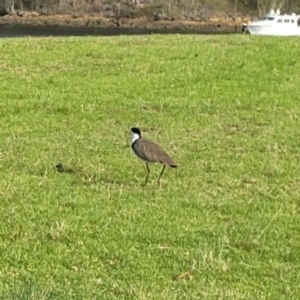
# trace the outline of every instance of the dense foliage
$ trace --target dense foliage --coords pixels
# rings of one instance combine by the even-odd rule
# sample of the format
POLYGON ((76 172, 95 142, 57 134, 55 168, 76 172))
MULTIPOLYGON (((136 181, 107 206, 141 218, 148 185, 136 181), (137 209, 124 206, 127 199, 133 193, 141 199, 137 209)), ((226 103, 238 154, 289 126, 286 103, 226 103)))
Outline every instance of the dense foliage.
POLYGON ((239 15, 247 15, 252 14, 261 15, 265 13, 273 6, 276 10, 279 6, 284 12, 299 12, 299 6, 300 0, 285 0, 278 2, 271 0, 117 0, 119 1, 111 0, 0 0, 0 7, 8 12, 12 12, 16 10, 32 10, 47 13, 64 13, 68 12, 93 13, 101 14, 107 17, 112 17, 116 16, 133 18, 136 17, 147 16, 161 18, 182 18, 193 19, 206 18, 216 14, 233 17, 239 15))

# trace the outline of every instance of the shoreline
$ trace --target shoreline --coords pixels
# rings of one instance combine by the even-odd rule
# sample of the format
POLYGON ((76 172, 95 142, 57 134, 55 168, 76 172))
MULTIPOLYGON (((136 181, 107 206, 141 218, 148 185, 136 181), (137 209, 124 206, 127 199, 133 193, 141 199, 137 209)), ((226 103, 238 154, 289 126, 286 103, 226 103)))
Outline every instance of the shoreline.
POLYGON ((8 15, 0 17, 0 26, 19 26, 23 25, 35 27, 60 27, 69 28, 112 29, 116 29, 128 31, 132 30, 159 31, 176 31, 202 33, 242 33, 242 24, 245 20, 240 20, 236 22, 218 19, 213 22, 182 20, 165 20, 153 21, 143 17, 134 19, 125 18, 116 20, 116 18, 105 18, 101 16, 90 16, 86 15, 81 16, 69 15, 36 15, 24 12, 24 14, 18 14, 8 15))

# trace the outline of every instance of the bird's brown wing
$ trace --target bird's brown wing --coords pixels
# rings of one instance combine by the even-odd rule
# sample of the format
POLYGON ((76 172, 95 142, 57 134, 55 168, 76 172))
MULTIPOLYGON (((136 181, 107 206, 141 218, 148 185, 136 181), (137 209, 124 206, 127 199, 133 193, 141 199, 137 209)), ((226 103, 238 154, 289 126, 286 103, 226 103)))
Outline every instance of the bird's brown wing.
POLYGON ((155 143, 144 139, 139 139, 136 146, 140 149, 140 155, 150 162, 155 162, 164 164, 174 168, 178 166, 176 164, 172 159, 162 148, 162 147, 155 143))

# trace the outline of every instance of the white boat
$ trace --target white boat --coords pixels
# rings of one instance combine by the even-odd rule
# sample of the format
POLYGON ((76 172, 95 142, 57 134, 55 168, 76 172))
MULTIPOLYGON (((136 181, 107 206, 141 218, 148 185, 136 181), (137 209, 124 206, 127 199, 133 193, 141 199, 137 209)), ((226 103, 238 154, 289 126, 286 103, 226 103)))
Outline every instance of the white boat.
POLYGON ((284 14, 286 15, 281 15, 279 9, 275 13, 273 9, 261 19, 257 21, 249 22, 249 24, 245 24, 246 29, 253 35, 262 35, 283 36, 300 36, 300 16, 293 13, 290 15, 284 14))

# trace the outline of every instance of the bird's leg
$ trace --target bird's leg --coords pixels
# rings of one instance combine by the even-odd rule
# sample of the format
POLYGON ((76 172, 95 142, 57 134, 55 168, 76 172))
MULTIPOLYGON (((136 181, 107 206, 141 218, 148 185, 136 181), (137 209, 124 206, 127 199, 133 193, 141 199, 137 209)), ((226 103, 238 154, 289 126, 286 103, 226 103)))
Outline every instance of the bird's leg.
POLYGON ((160 180, 162 176, 165 169, 166 165, 164 165, 160 174, 158 178, 158 186, 161 186, 160 180))
POLYGON ((147 174, 145 182, 144 186, 145 184, 145 187, 148 181, 150 170, 147 162, 146 164, 147 174))

